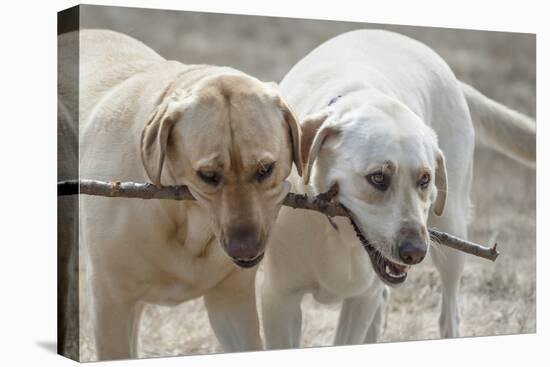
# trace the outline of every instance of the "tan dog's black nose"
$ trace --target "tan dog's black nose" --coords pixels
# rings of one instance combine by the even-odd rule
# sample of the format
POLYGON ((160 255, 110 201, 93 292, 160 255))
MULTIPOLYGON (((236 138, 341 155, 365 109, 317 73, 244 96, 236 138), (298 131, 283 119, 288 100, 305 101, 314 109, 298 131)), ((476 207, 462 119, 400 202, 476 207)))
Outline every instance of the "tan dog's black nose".
POLYGON ((257 259, 261 253, 262 247, 256 231, 252 229, 246 229, 242 228, 231 232, 225 241, 224 246, 226 252, 233 260, 238 265, 244 267, 249 267, 247 265, 258 262, 252 261, 257 259))
POLYGON ((427 251, 427 246, 425 242, 420 240, 404 240, 399 243, 398 248, 399 257, 405 264, 412 265, 420 263, 426 255, 427 251))

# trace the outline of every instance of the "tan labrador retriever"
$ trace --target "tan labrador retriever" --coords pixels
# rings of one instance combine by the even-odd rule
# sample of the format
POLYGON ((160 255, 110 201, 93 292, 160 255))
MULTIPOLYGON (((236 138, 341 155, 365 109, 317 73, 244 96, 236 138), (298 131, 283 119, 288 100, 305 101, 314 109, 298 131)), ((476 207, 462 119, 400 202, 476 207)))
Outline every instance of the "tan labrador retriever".
POLYGON ((300 169, 299 130, 293 115, 271 83, 264 83, 232 68, 201 65, 185 65, 176 61, 167 61, 145 45, 127 36, 110 31, 88 30, 80 33, 80 176, 84 178, 143 182, 149 180, 158 185, 188 185, 196 201, 145 200, 81 197, 80 225, 81 245, 92 296, 92 315, 98 358, 105 359, 136 357, 140 314, 145 303, 172 305, 203 296, 213 330, 225 351, 261 349, 254 287, 255 267, 262 259, 268 237, 290 185, 284 180, 290 173, 293 161, 300 169))

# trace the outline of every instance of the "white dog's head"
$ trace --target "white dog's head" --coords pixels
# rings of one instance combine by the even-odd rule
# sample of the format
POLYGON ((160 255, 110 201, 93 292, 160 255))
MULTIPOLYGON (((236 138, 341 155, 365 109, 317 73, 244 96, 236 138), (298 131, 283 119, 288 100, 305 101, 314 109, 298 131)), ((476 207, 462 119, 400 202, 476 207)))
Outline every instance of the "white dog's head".
POLYGON ((339 189, 338 200, 352 213, 355 230, 368 253, 375 269, 383 281, 391 285, 401 284, 406 278, 408 267, 423 260, 427 252, 429 240, 427 225, 429 210, 432 205, 435 215, 441 215, 445 206, 447 186, 445 159, 437 144, 437 137, 431 128, 424 124, 416 114, 399 102, 382 96, 370 96, 360 104, 357 96, 344 98, 318 115, 307 117, 302 124, 302 155, 305 163, 303 179, 306 184, 310 179, 315 193, 324 192, 337 182, 339 189))

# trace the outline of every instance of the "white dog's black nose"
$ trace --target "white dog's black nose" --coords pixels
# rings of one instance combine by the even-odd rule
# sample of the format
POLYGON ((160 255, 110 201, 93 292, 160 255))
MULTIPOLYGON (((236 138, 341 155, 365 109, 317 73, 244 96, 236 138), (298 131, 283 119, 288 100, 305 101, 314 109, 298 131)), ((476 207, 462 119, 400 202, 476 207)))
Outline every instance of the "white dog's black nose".
POLYGON ((412 265, 420 263, 426 255, 427 251, 427 246, 425 242, 420 240, 404 240, 399 243, 398 248, 399 257, 405 264, 412 265))

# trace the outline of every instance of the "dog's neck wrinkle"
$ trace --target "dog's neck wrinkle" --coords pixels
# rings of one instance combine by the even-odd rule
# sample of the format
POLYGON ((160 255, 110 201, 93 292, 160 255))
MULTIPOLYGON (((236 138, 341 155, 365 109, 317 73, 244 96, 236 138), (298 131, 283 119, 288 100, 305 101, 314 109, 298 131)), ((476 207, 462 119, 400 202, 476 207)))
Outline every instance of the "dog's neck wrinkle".
POLYGON ((179 73, 170 81, 157 101, 159 105, 164 99, 173 95, 177 90, 184 89, 188 88, 209 75, 210 75, 209 70, 213 67, 209 65, 197 64, 199 65, 194 65, 188 66, 188 68, 179 73), (198 74, 193 77, 189 74, 198 74))

